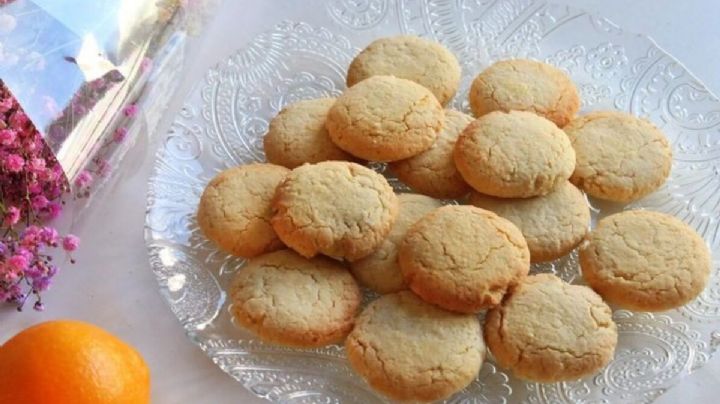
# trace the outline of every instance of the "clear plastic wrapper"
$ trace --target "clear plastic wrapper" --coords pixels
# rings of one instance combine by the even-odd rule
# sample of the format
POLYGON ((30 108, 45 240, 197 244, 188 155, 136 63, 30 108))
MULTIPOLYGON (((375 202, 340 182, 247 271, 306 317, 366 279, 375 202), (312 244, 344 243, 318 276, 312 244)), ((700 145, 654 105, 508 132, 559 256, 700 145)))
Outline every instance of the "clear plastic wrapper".
POLYGON ((177 86, 184 71, 190 49, 200 40, 200 34, 217 0, 0 0, 0 80, 13 94, 58 160, 76 195, 89 196, 90 185, 96 188, 110 176, 140 133, 152 133, 177 86))

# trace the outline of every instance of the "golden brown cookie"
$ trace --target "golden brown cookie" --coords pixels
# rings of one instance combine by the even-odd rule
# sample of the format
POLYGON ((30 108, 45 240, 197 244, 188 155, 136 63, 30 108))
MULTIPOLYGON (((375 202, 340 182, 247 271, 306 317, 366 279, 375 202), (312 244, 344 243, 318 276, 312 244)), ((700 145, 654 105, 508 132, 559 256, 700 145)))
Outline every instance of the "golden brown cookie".
POLYGON ((469 96, 470 105, 474 113, 478 117, 497 110, 504 111, 516 110, 532 112, 545 117, 560 127, 564 126, 572 119, 579 109, 580 101, 576 87, 568 76, 560 70, 548 64, 531 60, 516 59, 497 62, 479 74, 472 83, 469 96))
POLYGON ((662 311, 684 305, 699 295, 707 284, 711 268, 710 253, 703 239, 690 227, 678 219, 662 213, 636 210, 611 215, 602 219, 581 245, 579 255, 583 276, 587 283, 608 302, 627 309, 643 311, 662 311))
POLYGON ((424 300, 449 310, 466 313, 475 313, 485 308, 499 304, 507 289, 517 283, 529 273, 529 251, 521 232, 510 222, 489 211, 471 206, 454 206, 448 205, 440 208, 423 217, 409 229, 400 246, 398 260, 403 276, 411 289, 424 300))
POLYGON ((481 335, 478 319, 472 315, 449 312, 424 302, 408 290, 383 296, 369 304, 358 317, 355 327, 346 340, 347 356, 352 367, 373 387, 392 399, 406 401, 434 401, 446 398, 470 384, 477 375, 485 356, 485 348, 481 335))
POLYGON ((395 161, 413 156, 429 148, 434 143, 443 124, 444 115, 441 105, 430 91, 415 82, 390 76, 372 76, 345 91, 330 110, 326 124, 331 140, 342 149, 362 159, 376 161, 395 161))
POLYGON ((593 290, 584 286, 567 284, 552 274, 531 275, 510 291, 501 305, 489 311, 484 324, 485 341, 500 366, 509 369, 518 378, 545 383, 574 380, 596 373, 610 362, 614 354, 618 336, 611 310, 593 290))
POLYGON ((389 75, 413 81, 427 88, 433 93, 440 103, 446 105, 458 89, 461 73, 461 69, 457 59, 448 49, 438 43, 414 36, 395 36, 375 40, 358 55, 353 60, 348 70, 347 81, 348 88, 369 77, 377 75, 389 75))
POLYGON ((290 171, 284 167, 268 164, 250 164, 228 169, 218 174, 206 187, 200 200, 197 216, 198 225, 207 238, 213 241, 222 249, 232 254, 248 258, 285 247, 270 226, 271 202, 277 186, 290 171))
POLYGON ((249 260, 245 266, 239 270, 233 282, 230 294, 232 301, 231 311, 235 319, 242 325, 265 340, 284 345, 299 347, 315 347, 341 342, 352 329, 355 316, 361 300, 360 290, 349 272, 339 263, 324 257, 306 259, 289 250, 281 250, 249 260))
POLYGON ((397 263, 397 248, 409 228, 422 217, 443 204, 439 201, 423 195, 404 193, 399 195, 399 213, 390 233, 377 250, 368 256, 351 264, 351 270, 353 274, 360 283, 380 293, 387 293, 399 291, 407 288, 397 263))
POLYGON ((416 191, 437 198, 454 199, 464 197, 471 190, 458 171, 453 160, 453 149, 458 136, 468 124, 472 122, 473 118, 461 112, 450 110, 445 110, 445 122, 436 142, 427 150, 415 156, 389 164, 390 170, 402 181, 416 191))
POLYGON ((478 192, 493 196, 509 198, 523 198, 547 194, 570 177, 575 167, 575 153, 565 133, 553 123, 530 112, 516 111, 506 112, 494 111, 479 118, 466 127, 457 140, 454 151, 454 159, 457 169, 465 180, 478 192))
POLYGON ((501 199, 474 192, 470 195, 469 200, 472 205, 489 210, 510 221, 519 228, 527 242, 532 263, 551 261, 566 255, 576 247, 587 233, 591 219, 589 207, 583 193, 567 181, 551 192, 543 196, 519 199, 501 199))
POLYGON ((321 98, 317 99, 299 101, 283 108, 277 116, 271 120, 268 131, 263 140, 265 155, 270 163, 281 165, 292 169, 305 163, 314 163, 331 160, 354 160, 351 156, 336 146, 330 139, 325 126, 326 119, 329 110, 335 102, 335 98, 321 98))
POLYGON ((576 168, 570 180, 590 195, 602 199, 619 202, 629 202, 642 198, 659 188, 669 176, 672 163, 672 153, 668 140, 662 132, 649 122, 629 114, 613 111, 589 113, 574 120, 564 128, 575 150, 577 158, 576 168))
POLYGON ((274 215, 270 222, 280 238, 287 245, 305 257, 312 257, 320 253, 339 259, 343 258, 353 261, 369 255, 380 245, 390 231, 397 215, 398 201, 391 187, 383 176, 370 169, 355 163, 332 161, 296 167, 287 177, 277 190, 273 204, 274 215))

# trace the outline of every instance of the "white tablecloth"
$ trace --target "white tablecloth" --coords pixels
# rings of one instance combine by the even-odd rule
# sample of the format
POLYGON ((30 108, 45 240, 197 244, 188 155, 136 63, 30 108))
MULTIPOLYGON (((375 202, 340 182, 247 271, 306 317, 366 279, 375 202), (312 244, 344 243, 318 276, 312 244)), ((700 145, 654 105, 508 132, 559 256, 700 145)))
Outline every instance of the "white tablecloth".
MULTIPOLYGON (((186 339, 178 322, 158 293, 156 283, 148 265, 143 235, 147 179, 150 174, 156 145, 193 84, 198 82, 207 68, 229 55, 250 39, 284 19, 302 20, 303 13, 314 12, 303 6, 304 1, 276 0, 226 0, 210 29, 207 45, 193 65, 160 128, 151 141, 138 144, 122 168, 120 181, 96 195, 96 200, 75 231, 84 240, 75 266, 66 265, 46 299, 48 309, 42 314, 30 310, 18 315, 12 310, 0 309, 0 342, 33 323, 58 318, 74 318, 95 323, 113 332, 139 349, 151 367, 153 380, 153 402, 158 403, 248 403, 261 402, 219 369, 197 348, 186 339)), ((714 0, 591 0, 567 1, 575 6, 604 15, 627 30, 652 35, 660 45, 680 60, 716 93, 720 95, 720 1, 714 0)), ((708 365, 662 397, 658 403, 689 402, 715 402, 720 394, 720 358, 716 357, 708 365)))

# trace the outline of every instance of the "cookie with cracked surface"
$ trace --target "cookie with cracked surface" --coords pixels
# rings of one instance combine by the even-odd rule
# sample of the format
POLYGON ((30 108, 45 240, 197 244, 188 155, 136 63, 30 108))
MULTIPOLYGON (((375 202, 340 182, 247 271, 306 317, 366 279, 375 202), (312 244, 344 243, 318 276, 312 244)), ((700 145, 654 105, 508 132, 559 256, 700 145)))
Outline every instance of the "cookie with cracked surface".
POLYGON ((529 273, 529 251, 525 240, 516 226, 492 212, 472 206, 459 206, 447 205, 427 214, 409 229, 400 246, 398 260, 403 276, 409 287, 424 300, 449 310, 465 313, 476 313, 483 309, 499 304, 507 289, 516 284, 529 273))
POLYGON ((582 241, 588 230, 591 218, 589 207, 583 193, 570 183, 566 181, 551 192, 545 195, 532 198, 504 199, 488 196, 473 191, 468 199, 472 205, 492 211, 504 218, 509 220, 519 228, 527 242, 532 263, 552 261, 569 253, 582 241))
POLYGON ((454 148, 454 161, 458 170, 464 179, 478 192, 493 196, 508 198, 525 198, 547 194, 570 177, 575 167, 575 153, 565 133, 549 120, 529 112, 517 111, 506 112, 496 111, 480 117, 465 128, 459 137, 454 148))
POLYGON ((278 186, 273 204, 274 214, 270 223, 285 244, 307 258, 320 253, 336 258, 353 261, 369 255, 380 245, 390 231, 398 213, 398 200, 391 187, 383 176, 368 168, 352 162, 331 161, 300 166, 291 171, 283 182, 278 186))
POLYGON ((336 146, 330 139, 325 126, 326 119, 329 110, 335 102, 336 98, 320 98, 316 99, 299 101, 283 108, 278 115, 271 120, 268 131, 263 140, 265 155, 270 163, 281 165, 292 169, 305 163, 314 163, 331 160, 354 160, 352 156, 336 146))
POLYGON ((560 127, 570 122, 579 109, 580 101, 577 89, 570 78, 563 72, 555 67, 545 63, 522 59, 498 61, 479 74, 472 83, 469 95, 470 106, 474 113, 478 117, 497 110, 504 111, 517 110, 533 112, 550 120, 560 127))
POLYGON ((579 255, 583 279, 608 302, 628 309, 642 311, 664 311, 684 305, 699 295, 707 284, 711 269, 711 256, 703 239, 690 227, 678 219, 662 213, 647 211, 626 211, 603 218, 580 246, 579 255))
POLYGON ((457 91, 461 74, 461 68, 457 59, 452 53, 441 44, 415 36, 395 36, 375 40, 355 57, 349 67, 347 77, 347 85, 350 87, 369 77, 377 75, 389 75, 413 81, 425 87, 431 91, 442 105, 447 104, 457 91))
POLYGON ((238 323, 267 341, 295 347, 317 347, 342 341, 352 329, 361 298, 360 290, 350 273, 339 263, 324 257, 306 259, 290 250, 281 250, 251 259, 238 272, 232 284, 230 294, 232 301, 231 311, 238 323))
POLYGON ((392 399, 406 401, 435 401, 448 397, 471 383, 477 375, 485 356, 485 346, 482 338, 478 319, 472 315, 449 312, 425 302, 408 290, 382 296, 369 304, 357 318, 356 325, 345 342, 348 359, 353 368, 373 387, 392 399))
POLYGON ((427 150, 415 156, 388 164, 390 170, 402 181, 416 191, 437 198, 454 199, 463 197, 470 191, 470 187, 458 172, 453 159, 453 149, 458 136, 468 124, 473 121, 472 117, 461 112, 452 110, 445 110, 445 122, 436 142, 427 150))
POLYGON ((284 247, 270 224, 272 214, 271 203, 276 188, 290 171, 285 167, 269 164, 250 164, 224 170, 211 180, 201 196, 197 214, 198 225, 205 236, 225 251, 234 255, 249 258, 284 247))
POLYGON ((629 114, 615 111, 591 112, 574 120, 564 128, 571 141, 577 155, 577 165, 570 180, 590 195, 602 199, 618 202, 629 202, 642 198, 659 188, 669 176, 672 163, 672 151, 667 138, 661 131, 648 121, 629 114))
POLYGON ((442 206, 442 202, 423 195, 405 193, 398 195, 399 205, 399 213, 390 233, 377 250, 368 256, 351 264, 351 271, 358 281, 365 286, 374 290, 379 293, 389 293, 399 291, 407 288, 397 263, 397 252, 398 246, 411 226, 426 214, 442 206))
POLYGON ((331 108, 326 123, 332 141, 342 149, 355 156, 366 160, 387 162, 408 158, 428 149, 434 143, 443 124, 444 114, 442 107, 431 92, 415 82, 390 76, 372 76, 345 91, 331 108))
POLYGON ((618 337, 617 328, 612 318, 612 312, 606 303, 591 289, 585 286, 568 284, 552 274, 531 275, 510 291, 501 305, 488 311, 484 325, 484 338, 499 366, 509 369, 518 378, 545 383, 573 380, 596 373, 609 363, 613 357, 618 337))

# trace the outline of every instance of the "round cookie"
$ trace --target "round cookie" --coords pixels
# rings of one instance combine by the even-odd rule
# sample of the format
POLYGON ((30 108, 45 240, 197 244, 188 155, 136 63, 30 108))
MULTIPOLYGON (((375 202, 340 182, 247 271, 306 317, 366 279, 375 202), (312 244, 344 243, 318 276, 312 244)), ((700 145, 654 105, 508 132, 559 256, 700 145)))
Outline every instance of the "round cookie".
POLYGON ((479 74, 472 83, 469 95, 470 106, 476 116, 481 116, 496 110, 505 111, 516 110, 533 112, 550 120, 560 127, 570 122, 579 109, 580 101, 577 90, 571 79, 562 71, 548 64, 530 60, 515 59, 497 62, 479 74))
POLYGON ((490 310, 485 318, 484 331, 485 342, 500 366, 509 369, 518 378, 545 383, 574 380, 596 373, 610 362, 614 354, 618 336, 616 325, 612 319, 612 311, 593 290, 585 286, 567 284, 552 274, 539 274, 528 277, 508 294, 501 305, 490 310))
POLYGON ((503 112, 495 111, 479 118, 466 127, 457 140, 454 151, 454 161, 458 170, 464 179, 478 192, 494 196, 508 198, 523 198, 547 194, 570 177, 575 167, 575 153, 565 133, 550 121, 532 113, 520 111, 503 112))
POLYGON ((395 36, 375 40, 359 54, 355 58, 350 65, 347 76, 347 82, 348 88, 369 77, 379 75, 389 75, 413 81, 425 87, 431 91, 442 105, 447 104, 454 95, 458 88, 461 74, 461 69, 457 58, 441 44, 414 36, 395 36))
POLYGON ((390 170, 402 181, 416 191, 437 198, 456 199, 468 194, 470 188, 457 170, 453 158, 453 149, 458 136, 468 124, 472 122, 473 118, 461 112, 450 110, 445 110, 445 122, 436 142, 427 150, 415 156, 389 164, 390 170))
POLYGON ((649 122, 626 113, 608 111, 590 113, 574 120, 566 126, 565 131, 570 139, 575 150, 577 158, 577 165, 570 180, 576 185, 590 195, 602 199, 618 202, 629 202, 642 198, 659 188, 669 176, 672 163, 672 152, 668 141, 662 132, 649 122))
POLYGON ((380 245, 390 231, 398 212, 398 200, 391 187, 383 176, 370 169, 355 163, 332 161, 297 167, 289 173, 277 190, 273 204, 274 215, 270 223, 284 243, 305 257, 312 257, 320 253, 336 258, 353 261, 369 255, 380 245))
POLYGON ((473 315, 453 313, 441 309, 423 301, 408 290, 385 295, 370 303, 357 318, 356 325, 346 340, 347 357, 353 368, 374 388, 395 400, 428 402, 446 398, 470 384, 477 376, 485 355, 485 348, 477 318, 473 315))
POLYGON ((552 261, 569 253, 579 244, 587 233, 591 218, 589 207, 583 193, 567 181, 558 186, 555 190, 543 196, 519 199, 504 199, 488 196, 475 192, 471 193, 469 201, 472 205, 489 210, 510 221, 519 228, 527 242, 532 263, 552 261))
POLYGON ((434 143, 443 124, 444 114, 441 106, 431 92, 415 82, 390 76, 372 76, 345 91, 331 108, 326 123, 332 141, 342 149, 359 158, 375 161, 395 161, 413 156, 429 148, 434 143))
POLYGON ((287 106, 280 111, 278 115, 271 120, 268 131, 263 140, 265 155, 270 163, 281 165, 292 169, 305 163, 314 163, 331 160, 353 160, 351 156, 336 146, 330 139, 325 126, 326 119, 329 110, 335 102, 335 98, 319 98, 321 99, 303 100, 287 106))
POLYGON ((684 305, 699 295, 707 284, 711 268, 710 253, 703 239, 690 227, 678 219, 662 213, 647 211, 626 211, 603 218, 580 246, 579 255, 583 279, 608 302, 627 309, 641 311, 664 311, 684 305))
POLYGON ((410 228, 400 246, 398 260, 404 278, 410 288, 424 300, 449 310, 466 313, 475 313, 485 308, 499 304, 507 289, 516 284, 529 273, 529 251, 521 232, 509 221, 492 212, 471 206, 448 205, 437 209, 424 217, 410 228))
POLYGON ((249 260, 245 266, 239 270, 233 282, 230 294, 233 303, 231 310, 234 317, 239 323, 265 340, 284 345, 299 347, 316 347, 342 341, 352 329, 361 298, 360 290, 350 273, 339 263, 323 257, 319 257, 308 260, 289 250, 281 250, 249 260))
POLYGON ((277 186, 290 171, 285 167, 269 164, 250 164, 224 170, 211 180, 202 194, 198 208, 197 219, 199 227, 205 236, 225 251, 231 254, 248 258, 279 249, 284 247, 271 226, 270 219, 272 215, 271 202, 277 186))
POLYGON ((356 279, 362 284, 380 293, 387 293, 399 291, 407 288, 397 263, 397 252, 398 246, 411 226, 426 214, 442 206, 441 202, 429 197, 416 194, 405 193, 398 195, 399 205, 399 212, 396 220, 390 232, 378 249, 368 256, 351 264, 351 270, 356 279))

